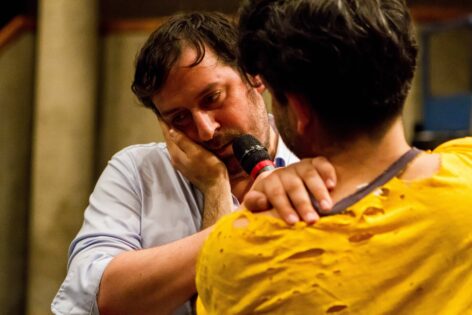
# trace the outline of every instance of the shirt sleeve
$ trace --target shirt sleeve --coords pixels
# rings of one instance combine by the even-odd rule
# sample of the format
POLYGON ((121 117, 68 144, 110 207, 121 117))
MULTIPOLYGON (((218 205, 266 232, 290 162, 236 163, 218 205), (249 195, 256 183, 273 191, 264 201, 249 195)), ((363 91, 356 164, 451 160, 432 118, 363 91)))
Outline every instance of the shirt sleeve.
POLYGON ((85 214, 83 226, 69 248, 68 271, 65 279, 52 303, 51 308, 54 314, 99 314, 96 299, 101 278, 106 267, 113 257, 123 252, 142 248, 140 219, 141 207, 141 189, 137 170, 131 155, 124 151, 115 155, 103 172, 91 196, 85 214))

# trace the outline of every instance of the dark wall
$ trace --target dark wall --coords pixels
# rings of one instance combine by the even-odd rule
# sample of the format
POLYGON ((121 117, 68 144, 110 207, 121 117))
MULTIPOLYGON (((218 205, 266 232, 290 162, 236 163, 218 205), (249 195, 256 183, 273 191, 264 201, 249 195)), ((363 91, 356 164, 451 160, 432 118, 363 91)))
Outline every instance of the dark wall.
MULTIPOLYGON (((179 11, 197 10, 220 11, 226 13, 235 13, 243 0, 135 0, 131 1, 127 0, 100 0, 101 12, 101 17, 107 20, 117 18, 140 18, 164 16, 172 14, 179 11)), ((472 8, 472 0, 406 0, 409 5, 428 5, 450 7, 457 7, 472 8)))
POLYGON ((37 4, 38 0, 4 0, 0 2, 0 28, 7 24, 12 18, 18 15, 36 16, 37 4))
POLYGON ((100 5, 101 17, 106 20, 117 18, 141 18, 165 16, 172 14, 179 11, 199 10, 216 11, 227 13, 235 13, 241 1, 239 0, 135 0, 131 1, 127 0, 101 0, 100 5))
MULTIPOLYGON (((131 1, 127 0, 100 0, 100 14, 103 20, 126 18, 149 18, 169 15, 179 11, 199 10, 220 11, 226 13, 232 13, 236 12, 241 0, 135 0, 131 1)), ((37 13, 37 9, 39 0, 4 0, 0 2, 0 28, 7 24, 12 18, 18 15, 25 15, 35 17, 37 13)), ((79 0, 70 0, 73 1, 81 1, 79 0)))
POLYGON ((471 8, 472 6, 472 1, 470 0, 406 0, 409 5, 415 5, 419 4, 424 5, 451 6, 460 7, 471 8))
MULTIPOLYGON (((126 18, 149 18, 169 15, 179 11, 199 10, 220 11, 226 13, 235 13, 242 0, 132 0, 98 0, 100 3, 100 14, 103 20, 126 18)), ((39 0, 2 0, 0 3, 0 28, 10 21, 13 16, 20 15, 36 16, 37 8, 39 0)), ((406 0, 410 6, 418 4, 424 5, 457 6, 468 8, 472 8, 472 0, 406 0)))

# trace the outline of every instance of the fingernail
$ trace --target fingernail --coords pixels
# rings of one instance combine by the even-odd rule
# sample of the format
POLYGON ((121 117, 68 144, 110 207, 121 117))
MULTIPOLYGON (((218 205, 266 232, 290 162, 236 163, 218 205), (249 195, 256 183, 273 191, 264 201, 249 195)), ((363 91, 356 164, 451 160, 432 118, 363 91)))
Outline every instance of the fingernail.
POLYGON ((307 215, 306 213, 305 219, 307 223, 311 223, 315 222, 316 218, 317 218, 315 214, 311 212, 310 211, 307 215))
POLYGON ((175 133, 174 128, 173 130, 172 128, 168 130, 169 135, 171 138, 175 138, 176 134, 176 131, 175 133))
POLYGON ((294 224, 298 222, 299 220, 298 216, 294 214, 291 214, 287 216, 287 223, 292 224, 294 224))
POLYGON ((330 179, 328 179, 327 181, 326 179, 326 184, 327 188, 331 189, 334 188, 335 184, 334 180, 330 179))
POLYGON ((330 201, 326 199, 325 199, 320 202, 321 209, 322 208, 324 210, 328 210, 330 209, 332 205, 331 201, 330 201))

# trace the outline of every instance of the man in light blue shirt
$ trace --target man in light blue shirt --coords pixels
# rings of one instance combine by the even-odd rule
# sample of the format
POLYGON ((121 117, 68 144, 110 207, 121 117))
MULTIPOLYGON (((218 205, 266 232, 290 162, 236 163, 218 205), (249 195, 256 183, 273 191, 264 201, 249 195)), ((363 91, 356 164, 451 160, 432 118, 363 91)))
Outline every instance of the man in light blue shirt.
POLYGON ((126 148, 113 157, 99 179, 84 215, 84 224, 69 249, 68 273, 52 304, 52 311, 56 314, 192 314, 192 306, 189 300, 195 293, 195 261, 201 245, 216 221, 237 206, 252 184, 252 180, 241 170, 232 153, 231 142, 239 135, 252 134, 267 147, 272 158, 287 164, 298 160, 285 146, 270 123, 261 94, 265 86, 256 78, 250 78, 251 84, 238 70, 236 60, 236 29, 226 18, 218 14, 193 13, 173 17, 151 35, 138 56, 133 90, 140 100, 157 114, 168 143, 137 145, 126 148))
MULTIPOLYGON (((245 76, 237 67, 236 48, 237 32, 235 27, 225 16, 215 13, 191 13, 172 17, 152 34, 142 48, 137 59, 133 90, 142 103, 158 116, 167 144, 157 143, 130 146, 115 154, 97 182, 84 215, 84 224, 69 248, 68 273, 52 304, 52 311, 56 314, 193 314, 191 297, 195 295, 195 264, 198 253, 212 226, 219 218, 237 207, 254 181, 244 173, 233 155, 231 144, 236 137, 245 134, 252 134, 266 147, 278 166, 294 163, 299 159, 289 151, 276 132, 261 95, 265 88, 259 78, 245 76)), ((324 184, 335 171, 325 172, 330 164, 313 162, 315 171, 323 167, 322 178, 312 191, 317 199, 330 198, 324 184)), ((312 209, 298 212, 304 221, 313 222, 317 216, 312 209)), ((280 215, 290 224, 299 219, 293 210, 280 215)))

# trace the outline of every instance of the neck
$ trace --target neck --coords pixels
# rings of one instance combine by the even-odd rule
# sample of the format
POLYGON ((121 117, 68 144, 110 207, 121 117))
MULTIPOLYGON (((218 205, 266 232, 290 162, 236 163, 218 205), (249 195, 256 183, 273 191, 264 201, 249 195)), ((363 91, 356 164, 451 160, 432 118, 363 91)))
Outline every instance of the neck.
POLYGON ((332 197, 336 201, 357 190, 358 187, 370 182, 384 171, 410 148, 405 139, 401 119, 397 119, 387 131, 382 138, 374 140, 366 136, 359 138, 340 148, 334 149, 331 153, 328 149, 320 154, 326 156, 336 169, 337 177, 337 182, 336 187, 332 193, 332 197))
MULTIPOLYGON (((238 175, 230 179, 231 190, 233 195, 237 198, 239 202, 243 202, 242 201, 245 195, 251 187, 253 183, 253 179, 248 175, 243 172, 238 175)), ((276 154, 278 142, 278 137, 276 133, 271 126, 269 128, 269 144, 268 151, 271 158, 274 159, 276 154)))
POLYGON ((269 146, 268 151, 270 156, 272 160, 274 160, 276 155, 278 144, 278 135, 271 125, 269 128, 269 146))

